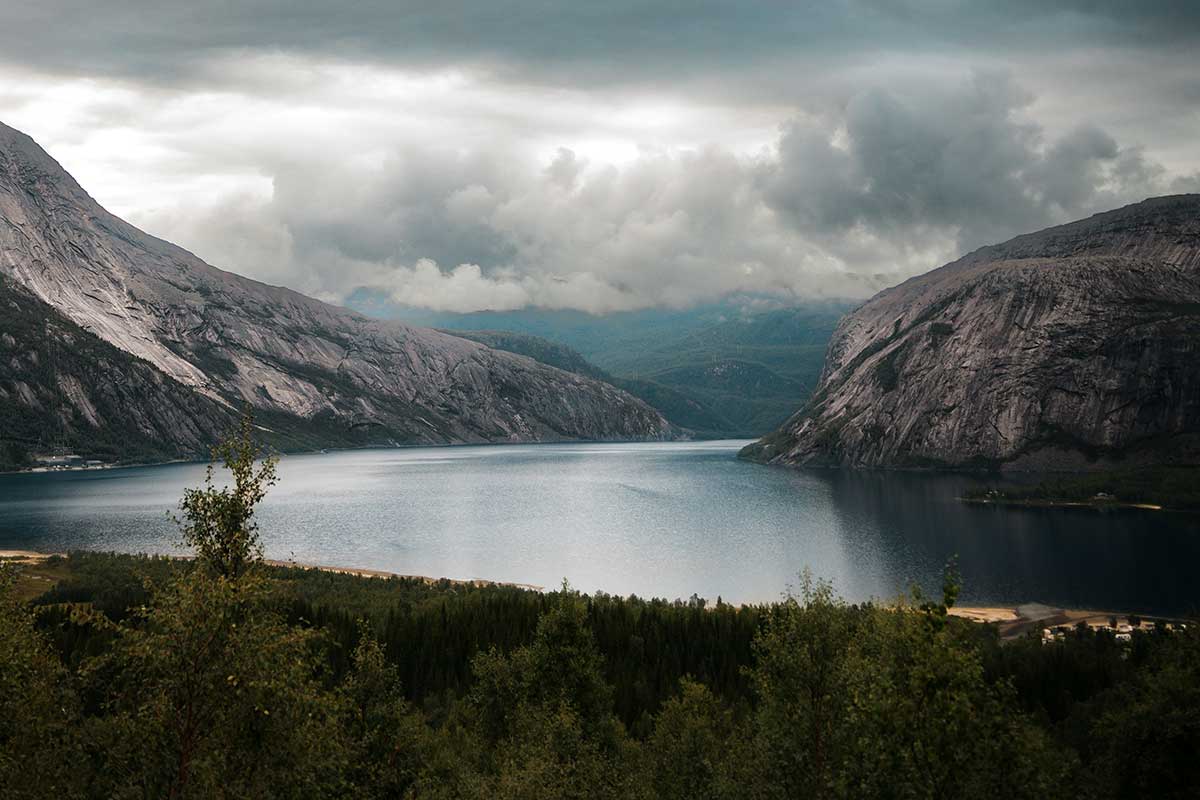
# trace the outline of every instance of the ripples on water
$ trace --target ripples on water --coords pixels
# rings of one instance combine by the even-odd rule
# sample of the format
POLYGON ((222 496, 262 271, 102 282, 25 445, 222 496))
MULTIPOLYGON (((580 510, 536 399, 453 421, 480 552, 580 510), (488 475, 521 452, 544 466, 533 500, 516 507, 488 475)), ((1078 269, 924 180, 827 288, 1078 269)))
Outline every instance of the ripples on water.
MULTIPOLYGON (((1079 509, 1022 509, 970 506, 956 500, 972 478, 942 475, 819 470, 793 471, 738 462, 734 455, 743 442, 530 445, 376 450, 284 457, 279 482, 259 515, 267 556, 310 563, 365 567, 405 573, 555 585, 565 577, 582 590, 676 598, 692 595, 743 602, 777 599, 806 566, 850 599, 891 598, 915 581, 936 591, 944 561, 956 553, 966 582, 962 603, 1011 603, 1035 600, 1065 606, 1180 613, 1198 606, 1192 574, 1200 548, 1200 515, 1079 509)), ((202 483, 204 467, 192 464, 87 472, 0 476, 0 548, 55 550, 75 548, 173 553, 178 536, 168 517, 185 487, 202 483)))

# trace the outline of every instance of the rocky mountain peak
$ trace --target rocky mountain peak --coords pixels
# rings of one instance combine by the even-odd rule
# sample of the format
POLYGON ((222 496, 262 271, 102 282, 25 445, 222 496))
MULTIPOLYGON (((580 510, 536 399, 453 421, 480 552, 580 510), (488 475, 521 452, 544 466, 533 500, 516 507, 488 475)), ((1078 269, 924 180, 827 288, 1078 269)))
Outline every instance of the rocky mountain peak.
POLYGON ((173 379, 227 406, 249 403, 271 413, 308 420, 333 432, 358 431, 363 441, 404 442, 518 441, 658 438, 671 435, 671 428, 655 410, 609 384, 561 371, 526 358, 437 331, 371 319, 283 288, 268 285, 212 267, 185 250, 141 231, 102 209, 61 166, 25 135, 0 124, 0 271, 88 332, 148 362, 173 379))
POLYGON ((1125 460, 1148 461, 1191 459, 1200 454, 1200 283, 1200 194, 1157 198, 980 249, 952 263, 880 293, 843 319, 831 341, 821 383, 811 402, 778 431, 745 450, 745 456, 777 463, 901 467, 985 467, 1087 469, 1125 460))

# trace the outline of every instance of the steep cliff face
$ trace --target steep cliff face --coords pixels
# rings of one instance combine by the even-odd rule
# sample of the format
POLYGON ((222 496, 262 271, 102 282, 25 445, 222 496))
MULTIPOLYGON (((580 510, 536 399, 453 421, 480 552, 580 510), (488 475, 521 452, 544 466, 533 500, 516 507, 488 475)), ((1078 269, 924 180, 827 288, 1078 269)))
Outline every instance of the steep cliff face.
POLYGON ((6 275, 95 336, 148 362, 174 380, 225 406, 253 404, 286 428, 297 418, 335 444, 349 437, 360 443, 423 443, 661 438, 672 434, 669 424, 653 409, 612 386, 437 331, 373 320, 279 287, 268 286, 215 268, 180 248, 143 233, 100 208, 58 164, 25 135, 0 124, 0 275, 6 275))
POLYGON ((232 410, 189 389, 143 361, 90 334, 8 279, 0 278, 0 469, 29 466, 31 455, 64 449, 90 459, 147 461, 202 457, 213 442, 237 421, 232 410))
POLYGON ((1125 463, 1194 461, 1200 457, 1200 195, 1158 198, 978 250, 955 262, 880 293, 842 320, 830 344, 820 385, 809 404, 777 431, 743 450, 743 457, 774 463, 885 467, 1002 467, 1020 469, 1090 469, 1125 463))

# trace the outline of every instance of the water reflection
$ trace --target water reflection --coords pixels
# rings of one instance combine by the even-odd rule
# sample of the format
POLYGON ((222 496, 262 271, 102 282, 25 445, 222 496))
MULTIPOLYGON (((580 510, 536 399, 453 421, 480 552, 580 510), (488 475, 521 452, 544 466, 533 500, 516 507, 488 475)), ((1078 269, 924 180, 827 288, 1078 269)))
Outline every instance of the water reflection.
MULTIPOLYGON (((745 602, 776 599, 806 566, 851 599, 892 598, 915 581, 936 591, 945 559, 957 553, 965 582, 964 603, 1036 602, 1169 613, 1186 611, 1197 603, 1190 577, 1200 552, 1200 516, 1148 512, 997 508, 964 505, 956 500, 971 479, 945 475, 774 469, 736 461, 740 442, 437 448, 348 452, 284 458, 279 482, 260 512, 267 555, 321 564, 370 567, 410 574, 492 579, 551 586, 566 577, 583 590, 671 597, 700 596, 745 602)), ((177 551, 178 536, 167 517, 185 488, 203 481, 202 465, 176 465, 103 472, 0 476, 0 548, 51 550, 82 548, 153 552, 177 551)))
POLYGON ((1067 508, 1018 508, 965 504, 956 500, 974 481, 967 477, 875 472, 813 471, 829 484, 841 537, 856 542, 858 558, 870 559, 894 586, 922 578, 935 590, 937 581, 930 581, 948 557, 955 556, 964 579, 963 603, 1039 601, 1060 606, 1186 612, 1198 604, 1194 570, 1200 550, 1200 515, 1135 510, 1099 510, 1067 508))

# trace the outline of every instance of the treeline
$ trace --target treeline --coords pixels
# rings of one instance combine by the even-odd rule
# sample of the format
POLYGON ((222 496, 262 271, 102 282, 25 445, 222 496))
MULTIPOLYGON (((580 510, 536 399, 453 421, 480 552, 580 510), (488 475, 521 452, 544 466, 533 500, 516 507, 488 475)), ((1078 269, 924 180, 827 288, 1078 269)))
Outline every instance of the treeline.
POLYGON ((1002 485, 974 487, 964 495, 971 500, 1021 503, 1090 502, 1104 502, 1157 505, 1169 509, 1193 511, 1200 511, 1200 465, 1158 465, 1146 467, 1081 475, 1062 476, 1025 486, 1002 485))
MULTIPOLYGON (((532 641, 539 618, 555 607, 557 595, 500 585, 479 585, 408 578, 367 578, 322 570, 262 565, 259 569, 273 588, 265 601, 287 624, 320 630, 324 664, 334 679, 345 677, 364 627, 397 670, 406 698, 440 720, 471 685, 471 657, 492 648, 507 652, 532 641)), ((743 669, 751 663, 751 646, 763 610, 755 606, 739 607, 697 599, 672 602, 598 595, 581 597, 588 625, 604 658, 604 678, 614 689, 614 711, 629 730, 644 733, 655 710, 677 693, 681 678, 691 676, 733 703, 748 696, 749 680, 743 669)), ((80 552, 49 559, 46 567, 70 575, 34 601, 38 628, 66 664, 74 668, 109 646, 109 630, 78 623, 77 608, 82 605, 117 623, 128 621, 132 610, 152 602, 152 588, 184 576, 192 565, 178 559, 80 552)))
POLYGON ((183 501, 184 537, 197 553, 194 562, 78 554, 67 561, 71 576, 31 605, 14 599, 11 573, 0 580, 0 790, 4 798, 415 797, 456 798, 1049 798, 1193 797, 1200 779, 1200 642, 1196 628, 1136 634, 1131 644, 1082 629, 1060 643, 999 643, 993 629, 948 617, 958 586, 949 575, 941 597, 890 607, 845 604, 826 586, 805 578, 798 596, 755 609, 584 596, 567 588, 551 593, 266 568, 258 551, 252 510, 274 478, 272 462, 258 463, 246 429, 221 453, 235 475, 232 488, 190 490, 183 501))
POLYGON ((29 606, 7 599, 0 622, 0 781, 5 797, 481 796, 532 797, 1186 797, 1200 780, 1194 757, 1200 742, 1200 642, 1194 630, 1139 634, 1126 646, 1107 634, 1082 631, 1049 646, 1032 639, 1002 645, 989 628, 946 617, 943 601, 896 608, 844 604, 822 585, 807 583, 800 596, 765 608, 740 609, 473 586, 253 567, 231 579, 199 563, 77 554, 69 559, 74 576, 29 606))

